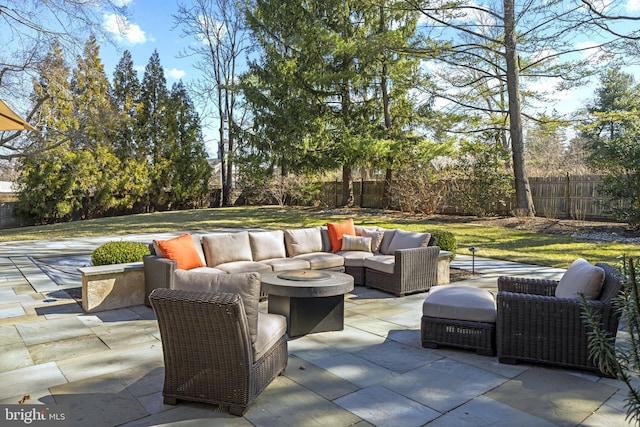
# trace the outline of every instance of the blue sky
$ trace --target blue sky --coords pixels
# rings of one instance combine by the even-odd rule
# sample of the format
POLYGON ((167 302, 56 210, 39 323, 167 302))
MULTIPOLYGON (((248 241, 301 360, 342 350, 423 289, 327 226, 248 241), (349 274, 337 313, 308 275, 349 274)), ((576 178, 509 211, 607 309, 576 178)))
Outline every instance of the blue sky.
POLYGON ((151 0, 123 0, 127 4, 130 15, 127 20, 126 25, 122 25, 122 17, 118 18, 112 13, 104 14, 103 26, 107 31, 112 33, 116 42, 116 46, 106 43, 101 44, 101 55, 108 75, 112 75, 114 67, 120 59, 124 50, 129 50, 132 54, 133 60, 141 78, 145 67, 154 50, 158 51, 169 84, 182 78, 186 80, 195 77, 195 71, 191 67, 191 61, 187 59, 178 59, 177 55, 191 40, 181 38, 179 29, 172 30, 174 25, 172 15, 176 13, 177 7, 176 2, 151 0))

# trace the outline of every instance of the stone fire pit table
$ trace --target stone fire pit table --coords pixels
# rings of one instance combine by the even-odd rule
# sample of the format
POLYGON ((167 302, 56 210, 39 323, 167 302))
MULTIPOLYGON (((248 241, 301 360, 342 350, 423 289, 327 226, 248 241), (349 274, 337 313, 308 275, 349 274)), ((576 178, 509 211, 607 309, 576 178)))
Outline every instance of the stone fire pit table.
POLYGON ((287 320, 287 334, 292 337, 319 332, 344 330, 344 295, 354 289, 354 280, 352 276, 339 272, 311 270, 296 270, 294 271, 281 271, 262 273, 261 278, 264 289, 268 294, 268 312, 285 316, 287 320))

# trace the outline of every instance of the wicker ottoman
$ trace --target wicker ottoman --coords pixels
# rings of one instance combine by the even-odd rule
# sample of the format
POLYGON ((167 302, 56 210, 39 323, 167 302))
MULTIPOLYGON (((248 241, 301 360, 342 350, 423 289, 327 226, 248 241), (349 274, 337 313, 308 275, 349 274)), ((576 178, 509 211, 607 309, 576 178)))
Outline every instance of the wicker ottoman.
POLYGON ((495 325, 496 319, 496 306, 494 297, 489 291, 471 286, 461 285, 432 286, 423 304, 423 313, 421 325, 421 334, 422 346, 426 348, 437 348, 441 345, 452 346, 476 350, 477 354, 494 356, 496 347, 495 341, 496 331, 495 325))

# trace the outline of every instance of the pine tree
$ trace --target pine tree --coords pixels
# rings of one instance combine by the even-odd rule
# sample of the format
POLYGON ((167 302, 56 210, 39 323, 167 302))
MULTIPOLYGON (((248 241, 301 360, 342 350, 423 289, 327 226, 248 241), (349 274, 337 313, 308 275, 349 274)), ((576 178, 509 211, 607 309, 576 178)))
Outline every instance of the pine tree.
POLYGON ((144 146, 140 147, 136 125, 136 117, 140 103, 140 85, 130 52, 125 50, 122 57, 114 70, 113 83, 113 101, 116 109, 117 121, 113 145, 114 152, 120 161, 121 166, 120 177, 117 184, 117 192, 119 199, 119 206, 123 209, 131 209, 142 202, 147 191, 147 184, 149 177, 149 172, 144 146))
POLYGON ((183 83, 179 82, 173 85, 171 91, 167 109, 168 125, 167 133, 172 137, 170 160, 172 202, 178 208, 197 207, 208 194, 208 186, 211 175, 211 169, 208 162, 198 115, 183 83))
POLYGON ((166 207, 168 202, 167 193, 170 187, 170 165, 171 143, 166 132, 167 120, 166 108, 169 96, 164 75, 164 71, 161 65, 158 52, 154 51, 145 68, 141 86, 140 108, 137 117, 137 136, 139 153, 148 158, 149 178, 149 184, 147 194, 147 202, 151 210, 156 210, 166 207))
POLYGON ((99 55, 99 47, 93 35, 86 43, 82 57, 78 58, 71 85, 74 96, 75 109, 79 122, 79 135, 73 143, 78 159, 78 168, 73 175, 76 181, 76 196, 82 199, 84 207, 81 217, 88 218, 99 216, 118 205, 116 194, 118 177, 121 170, 119 159, 114 154, 113 146, 115 123, 115 116, 112 106, 110 84, 99 55))
POLYGON ((319 3, 279 1, 266 3, 258 2, 250 8, 248 23, 264 52, 259 62, 254 63, 246 80, 246 96, 253 108, 256 126, 252 136, 259 154, 264 148, 271 151, 271 162, 279 165, 282 172, 325 171, 342 166, 343 178, 343 205, 353 204, 352 172, 355 167, 374 164, 391 167, 393 151, 397 152, 403 141, 415 140, 404 135, 411 127, 409 122, 415 108, 408 95, 410 88, 417 84, 418 69, 417 62, 408 60, 397 52, 406 47, 415 31, 415 13, 380 0, 346 1, 331 0, 319 3))
POLYGON ((73 212, 81 206, 75 196, 75 180, 71 173, 77 166, 76 154, 71 148, 71 142, 77 134, 77 121, 74 115, 73 97, 69 85, 70 69, 65 62, 61 45, 55 40, 38 71, 38 77, 34 80, 31 98, 36 102, 42 99, 38 113, 39 132, 30 133, 30 145, 26 151, 27 155, 21 158, 21 175, 19 179, 20 190, 15 210, 16 214, 31 222, 38 224, 51 223, 71 219, 73 212))

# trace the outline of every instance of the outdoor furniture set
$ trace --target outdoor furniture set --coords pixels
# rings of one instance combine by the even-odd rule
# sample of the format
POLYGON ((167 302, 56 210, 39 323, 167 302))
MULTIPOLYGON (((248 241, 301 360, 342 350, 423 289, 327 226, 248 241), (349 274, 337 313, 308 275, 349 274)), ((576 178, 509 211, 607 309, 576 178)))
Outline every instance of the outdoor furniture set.
POLYGON ((352 219, 338 223, 329 223, 325 226, 283 230, 213 233, 201 236, 186 234, 177 238, 163 241, 156 241, 150 246, 151 254, 143 258, 146 296, 155 288, 174 288, 176 281, 188 281, 192 275, 299 270, 323 270, 345 272, 354 278, 354 284, 382 290, 401 296, 406 294, 426 291, 438 282, 437 274, 439 258, 448 258, 449 252, 439 250, 436 239, 428 233, 411 232, 400 229, 384 229, 374 226, 354 226, 352 219))
POLYGON ((559 281, 504 277, 498 279, 497 302, 488 290, 462 285, 435 286, 439 249, 429 234, 358 227, 344 225, 286 230, 208 234, 200 238, 188 235, 152 244, 154 253, 144 258, 146 290, 157 317, 162 340, 165 365, 164 403, 174 404, 179 400, 191 400, 229 406, 232 414, 241 415, 266 386, 287 367, 287 338, 308 333, 343 329, 344 295, 353 289, 353 282, 403 295, 410 292, 430 291, 424 301, 421 323, 421 340, 424 347, 436 348, 441 345, 473 349, 479 354, 493 356, 497 351, 500 363, 535 362, 599 371, 588 355, 588 331, 582 320, 580 294, 601 315, 603 328, 615 338, 620 313, 613 308, 612 299, 621 292, 623 276, 608 264, 592 265, 581 258, 573 263, 559 281), (268 293, 268 313, 259 312, 258 303, 268 293))
POLYGON ((519 361, 548 364, 595 371, 604 376, 589 356, 588 335, 589 331, 582 318, 581 294, 600 317, 602 329, 615 339, 621 312, 615 309, 613 301, 621 291, 624 278, 614 267, 604 263, 593 265, 583 259, 578 259, 569 267, 560 280, 554 280, 503 276, 498 278, 497 306, 491 293, 482 289, 462 285, 438 286, 431 288, 423 304, 423 314, 421 324, 421 338, 423 347, 434 348, 444 345, 473 349, 479 354, 493 356, 496 352, 501 363, 515 364, 519 361))

